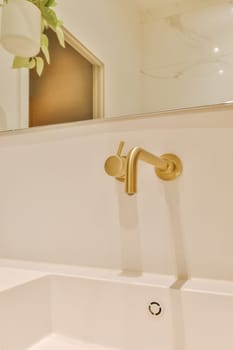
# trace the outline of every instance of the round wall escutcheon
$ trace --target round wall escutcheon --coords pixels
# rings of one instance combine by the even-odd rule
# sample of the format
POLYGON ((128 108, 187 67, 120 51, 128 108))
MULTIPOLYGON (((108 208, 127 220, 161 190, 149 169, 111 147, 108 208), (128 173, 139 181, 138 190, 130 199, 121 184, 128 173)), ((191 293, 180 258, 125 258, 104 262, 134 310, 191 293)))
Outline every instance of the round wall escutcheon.
POLYGON ((159 157, 162 159, 167 160, 168 164, 168 165, 167 169, 163 170, 159 169, 155 167, 155 172, 157 176, 161 179, 166 181, 170 181, 175 179, 181 175, 183 170, 182 162, 181 162, 180 158, 173 154, 167 153, 169 154, 164 154, 159 157))

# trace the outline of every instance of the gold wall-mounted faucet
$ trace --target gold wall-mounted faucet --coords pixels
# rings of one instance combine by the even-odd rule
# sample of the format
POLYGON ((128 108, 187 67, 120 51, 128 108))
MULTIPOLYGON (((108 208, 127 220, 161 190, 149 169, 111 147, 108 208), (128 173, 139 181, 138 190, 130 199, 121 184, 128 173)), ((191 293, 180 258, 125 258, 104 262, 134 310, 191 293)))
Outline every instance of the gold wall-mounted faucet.
POLYGON ((121 142, 119 146, 117 154, 108 158, 105 163, 105 170, 108 175, 113 176, 120 181, 125 182, 125 190, 128 195, 132 195, 137 193, 137 168, 138 160, 144 161, 154 166, 155 168, 155 172, 159 178, 168 181, 173 180, 180 176, 182 172, 182 162, 176 155, 168 153, 158 157, 147 151, 139 147, 135 147, 129 151, 128 155, 121 155, 122 149, 123 151, 124 142, 121 142))

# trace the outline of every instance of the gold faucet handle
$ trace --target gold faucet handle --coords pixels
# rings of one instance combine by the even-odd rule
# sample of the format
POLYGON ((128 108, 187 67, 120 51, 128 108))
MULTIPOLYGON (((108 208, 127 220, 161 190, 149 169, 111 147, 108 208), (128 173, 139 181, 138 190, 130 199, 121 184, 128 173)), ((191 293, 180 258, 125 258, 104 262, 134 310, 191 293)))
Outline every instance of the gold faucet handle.
POLYGON ((125 142, 123 141, 121 141, 118 148, 117 155, 120 156, 121 156, 122 151, 125 144, 125 142))
POLYGON ((106 160, 104 168, 105 168, 105 172, 109 175, 117 178, 118 180, 123 181, 124 181, 125 177, 126 161, 126 157, 121 155, 125 142, 121 141, 119 145, 118 150, 116 155, 111 156, 106 160))

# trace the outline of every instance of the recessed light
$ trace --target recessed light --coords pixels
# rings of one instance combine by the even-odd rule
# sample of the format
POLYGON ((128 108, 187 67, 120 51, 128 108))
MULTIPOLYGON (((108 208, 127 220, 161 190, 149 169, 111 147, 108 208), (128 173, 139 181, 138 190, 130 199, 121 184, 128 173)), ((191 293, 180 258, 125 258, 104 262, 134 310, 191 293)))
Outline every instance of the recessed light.
POLYGON ((221 69, 217 72, 221 75, 225 72, 223 71, 225 70, 221 69))
POLYGON ((217 53, 221 50, 217 47, 216 47, 213 49, 214 53, 217 53))

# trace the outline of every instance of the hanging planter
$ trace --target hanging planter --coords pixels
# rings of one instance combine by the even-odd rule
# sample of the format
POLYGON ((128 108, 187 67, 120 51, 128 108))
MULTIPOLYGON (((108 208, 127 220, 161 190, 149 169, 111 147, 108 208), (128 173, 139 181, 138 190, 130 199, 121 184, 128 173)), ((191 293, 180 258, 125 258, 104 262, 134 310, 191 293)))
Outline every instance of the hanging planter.
POLYGON ((57 17, 53 7, 56 5, 55 0, 4 0, 2 8, 1 34, 0 39, 2 46, 9 52, 15 55, 13 64, 13 68, 20 68, 24 67, 30 69, 36 68, 38 74, 41 75, 44 67, 44 57, 48 64, 50 63, 49 48, 49 41, 46 33, 46 29, 50 28, 56 33, 61 46, 65 47, 64 36, 62 28, 62 22, 57 17))
POLYGON ((9 52, 17 56, 21 56, 28 57, 34 56, 38 54, 40 50, 41 22, 41 13, 38 7, 28 1, 22 0, 10 0, 7 4, 3 6, 2 11, 2 17, 1 40, 2 46, 9 52))

